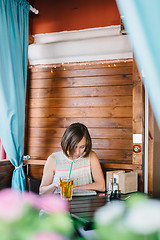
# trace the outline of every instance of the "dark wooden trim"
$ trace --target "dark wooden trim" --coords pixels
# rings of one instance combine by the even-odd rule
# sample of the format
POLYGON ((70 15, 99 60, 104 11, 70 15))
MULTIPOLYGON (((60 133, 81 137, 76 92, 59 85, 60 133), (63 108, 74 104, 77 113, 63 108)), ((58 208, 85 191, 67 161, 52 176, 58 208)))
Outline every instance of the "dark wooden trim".
POLYGON ((150 102, 149 103, 149 121, 148 138, 148 192, 151 196, 153 192, 153 164, 154 158, 153 160, 154 144, 154 115, 150 102))
POLYGON ((143 84, 139 74, 135 60, 133 62, 133 134, 142 134, 142 144, 138 144, 141 146, 141 152, 137 153, 133 152, 133 164, 139 164, 143 165, 144 147, 144 93, 143 84))
POLYGON ((120 164, 110 163, 112 164, 108 163, 101 163, 102 167, 107 170, 108 169, 119 169, 134 170, 142 170, 142 166, 137 164, 120 164))

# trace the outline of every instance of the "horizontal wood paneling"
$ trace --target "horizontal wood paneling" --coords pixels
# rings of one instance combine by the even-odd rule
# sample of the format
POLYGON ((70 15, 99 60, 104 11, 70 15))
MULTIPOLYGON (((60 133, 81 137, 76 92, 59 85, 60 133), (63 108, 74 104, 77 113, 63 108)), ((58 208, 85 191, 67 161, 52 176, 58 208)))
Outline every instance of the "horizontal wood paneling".
POLYGON ((43 99, 43 98, 36 100, 38 99, 34 99, 31 103, 31 107, 40 108, 51 106, 54 108, 61 108, 64 106, 64 102, 65 100, 65 105, 67 108, 70 107, 100 107, 113 106, 114 103, 117 106, 132 106, 132 97, 130 96, 115 96, 113 97, 107 97, 99 98, 95 97, 79 98, 47 98, 43 99))
POLYGON ((106 86, 113 85, 111 86, 124 85, 131 85, 132 83, 132 75, 130 74, 119 74, 121 75, 99 76, 95 76, 85 77, 85 82, 83 77, 78 77, 62 78, 64 77, 58 78, 57 77, 51 78, 45 78, 45 81, 40 81, 40 78, 33 79, 30 84, 30 88, 40 89, 44 89, 52 87, 67 87, 65 88, 72 87, 82 87, 87 86, 85 87, 91 86, 89 87, 98 86, 106 86))
POLYGON ((87 108, 82 107, 82 108, 77 107, 75 108, 50 108, 52 107, 44 108, 30 108, 29 111, 29 115, 33 117, 38 117, 42 118, 45 117, 50 118, 54 117, 58 118, 65 117, 69 118, 74 117, 72 118, 78 117, 80 120, 82 117, 86 117, 95 118, 95 117, 99 118, 110 117, 108 118, 115 117, 124 117, 131 118, 132 116, 132 107, 120 107, 114 106, 112 107, 104 107, 98 108, 93 107, 87 108))
MULTIPOLYGON (((87 118, 81 118, 81 123, 82 123, 91 128, 100 128, 98 127, 105 128, 103 127, 112 128, 132 128, 132 118, 98 118, 98 120, 97 122, 97 118, 89 118, 85 117, 87 118)), ((40 118, 30 117, 28 120, 28 127, 31 128, 51 128, 53 127, 66 128, 71 124, 74 122, 78 122, 79 120, 79 118, 65 118, 67 117, 61 118, 40 118)))
MULTIPOLYGON (((100 149, 106 149, 106 147, 109 149, 131 149, 132 145, 132 139, 116 139, 116 141, 113 139, 104 139, 100 138, 102 139, 97 138, 99 139, 92 138, 92 142, 93 148, 100 149)), ((30 137, 29 139, 28 146, 33 147, 39 147, 40 145, 40 148, 52 147, 54 148, 59 147, 60 149, 61 145, 61 138, 54 138, 56 137, 51 138, 46 141, 46 139, 41 137, 42 138, 35 138, 37 137, 32 138, 30 137)))
POLYGON ((112 169, 117 169, 132 170, 142 170, 142 166, 140 165, 126 164, 112 163, 105 163, 101 162, 103 168, 105 169, 114 170, 112 169))
MULTIPOLYGON (((35 66, 29 70, 29 78, 30 80, 28 92, 28 97, 29 101, 27 106, 28 112, 28 119, 26 143, 26 154, 30 155, 31 159, 40 160, 46 159, 53 152, 60 150, 60 146, 61 138, 66 128, 73 122, 81 122, 87 126, 91 135, 93 144, 93 149, 97 154, 102 164, 109 164, 132 165, 132 114, 132 93, 133 89, 132 78, 132 62, 128 61, 120 62, 116 61, 106 62, 103 64, 99 62, 55 65, 43 66, 35 66)), ((42 168, 38 174, 36 167, 31 172, 32 176, 42 173, 42 168)))
POLYGON ((115 96, 122 96, 126 95, 127 96, 131 96, 132 94, 132 87, 130 86, 109 86, 105 87, 99 86, 101 87, 86 87, 66 88, 61 88, 43 89, 32 89, 30 92, 30 97, 33 98, 65 98, 70 97, 68 98, 75 97, 96 97, 115 96))
MULTIPOLYGON (((128 139, 128 138, 132 139, 132 130, 130 129, 116 129, 98 128, 100 129, 93 128, 89 128, 89 131, 92 138, 123 138, 128 139)), ((48 140, 50 138, 55 138, 59 137, 61 138, 65 130, 65 128, 30 128, 29 131, 29 137, 36 137, 43 138, 45 139, 47 135, 48 140)))

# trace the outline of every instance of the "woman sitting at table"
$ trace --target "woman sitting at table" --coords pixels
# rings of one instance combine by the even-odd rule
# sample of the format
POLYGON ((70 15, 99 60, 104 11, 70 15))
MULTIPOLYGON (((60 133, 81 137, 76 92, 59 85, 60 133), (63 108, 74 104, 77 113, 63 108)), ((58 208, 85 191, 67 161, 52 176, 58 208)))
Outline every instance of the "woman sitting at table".
POLYGON ((86 126, 80 123, 72 123, 66 130, 62 138, 61 143, 62 151, 56 152, 51 154, 48 158, 44 167, 42 180, 40 187, 40 194, 43 194, 51 192, 56 192, 57 187, 59 187, 60 178, 69 178, 70 169, 72 168, 70 178, 73 179, 74 188, 78 189, 93 190, 103 192, 105 191, 105 182, 104 177, 99 160, 95 152, 91 150, 92 146, 92 143, 90 135, 86 126), (71 167, 71 163, 73 164, 71 167))

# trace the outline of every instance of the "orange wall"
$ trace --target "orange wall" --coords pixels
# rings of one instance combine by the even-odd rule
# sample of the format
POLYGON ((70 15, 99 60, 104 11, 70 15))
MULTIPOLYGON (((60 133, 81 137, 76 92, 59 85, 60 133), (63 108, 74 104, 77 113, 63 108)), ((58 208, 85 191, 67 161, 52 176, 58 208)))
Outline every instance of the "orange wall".
POLYGON ((120 17, 118 9, 115 0, 31 0, 30 3, 32 6, 39 10, 39 14, 37 15, 30 13, 30 32, 32 35, 36 34, 45 33, 65 31, 77 30, 89 28, 103 27, 120 24, 120 17))

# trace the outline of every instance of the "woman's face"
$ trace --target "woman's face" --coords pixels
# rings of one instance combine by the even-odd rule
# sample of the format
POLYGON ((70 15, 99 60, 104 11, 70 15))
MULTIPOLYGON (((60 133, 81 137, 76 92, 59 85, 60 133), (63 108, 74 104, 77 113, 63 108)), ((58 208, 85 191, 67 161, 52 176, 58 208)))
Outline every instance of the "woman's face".
POLYGON ((82 155, 86 147, 86 139, 84 136, 80 142, 76 144, 72 157, 74 159, 76 159, 82 155))

